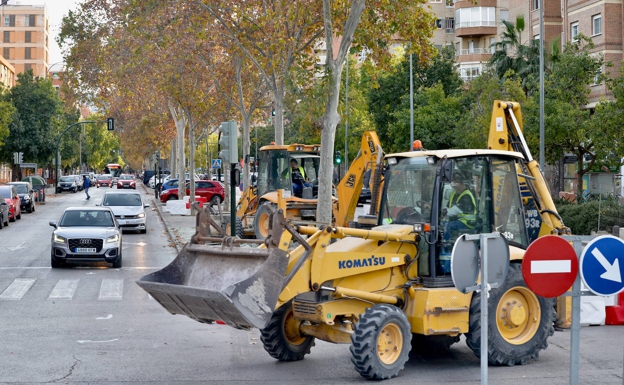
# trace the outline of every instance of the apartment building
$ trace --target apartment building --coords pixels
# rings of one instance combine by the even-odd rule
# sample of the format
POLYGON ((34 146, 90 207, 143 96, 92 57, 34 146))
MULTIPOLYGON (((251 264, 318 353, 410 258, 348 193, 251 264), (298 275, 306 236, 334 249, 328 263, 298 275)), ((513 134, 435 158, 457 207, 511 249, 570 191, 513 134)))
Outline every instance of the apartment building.
POLYGON ((14 68, 17 74, 22 73, 30 69, 34 71, 35 76, 46 77, 49 65, 50 28, 47 10, 45 6, 33 5, 5 5, 0 7, 0 28, 2 35, 0 42, 0 53, 14 68))

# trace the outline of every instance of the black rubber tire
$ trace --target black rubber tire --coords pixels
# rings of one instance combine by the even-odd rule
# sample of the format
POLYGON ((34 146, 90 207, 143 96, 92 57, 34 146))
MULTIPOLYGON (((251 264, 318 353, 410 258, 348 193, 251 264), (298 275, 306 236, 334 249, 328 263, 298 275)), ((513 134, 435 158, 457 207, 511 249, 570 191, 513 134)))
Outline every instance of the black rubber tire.
POLYGON ((439 335, 427 336, 420 334, 412 334, 412 342, 411 340, 412 351, 422 356, 433 356, 442 354, 449 350, 452 345, 460 341, 460 336, 439 335))
POLYGON ((146 234, 147 230, 148 229, 143 229, 139 231, 141 234, 146 234))
POLYGON ((53 255, 51 255, 51 268, 62 268, 64 264, 60 261, 53 255))
POLYGON ((411 340, 412 336, 410 323, 403 311, 395 306, 384 304, 376 304, 366 310, 354 327, 354 331, 351 336, 352 344, 350 348, 352 356, 351 360, 355 366, 356 371, 363 377, 367 379, 379 380, 391 378, 397 376, 404 367, 409 358, 409 353, 411 349, 411 340), (390 363, 383 363, 378 352, 379 338, 383 330, 389 326, 394 327, 402 339, 401 350, 394 361, 390 363))
POLYGON ((174 195, 171 195, 167 197, 167 201, 174 200, 178 200, 178 197, 174 195))
POLYGON ((271 211, 271 207, 275 205, 269 202, 264 203, 260 204, 255 214, 254 221, 254 232, 256 239, 263 240, 268 236, 268 227, 260 226, 258 225, 265 220, 268 221, 270 218, 271 211))
POLYGON ((36 207, 35 203, 32 203, 31 210, 31 211, 29 212, 34 213, 36 210, 35 206, 36 207))
POLYGON ((7 211, 7 215, 5 219, 4 224, 5 226, 9 226, 9 223, 10 221, 8 217, 8 213, 7 211))
POLYGON ((11 219, 10 217, 8 221, 11 222, 16 222, 16 216, 14 215, 15 216, 11 219))
POLYGON ((243 226, 241 218, 237 217, 235 218, 236 232, 236 236, 241 239, 243 239, 244 234, 243 230, 243 226))
POLYGON ((263 343, 264 349, 268 352, 270 356, 280 361, 295 361, 303 359, 305 355, 310 353, 311 347, 315 345, 315 338, 311 336, 299 335, 301 334, 287 336, 285 325, 286 321, 292 321, 291 330, 293 325, 296 327, 301 322, 293 319, 292 304, 292 300, 275 310, 267 326, 261 330, 261 335, 260 339, 263 343), (298 338, 297 344, 292 342, 292 338, 298 338))
POLYGON ((20 208, 20 212, 16 217, 17 220, 21 220, 22 216, 21 215, 21 210, 20 208))
MULTIPOLYGON (((502 365, 513 366, 517 364, 523 365, 528 363, 530 359, 538 359, 540 350, 547 349, 548 344, 547 339, 554 334, 554 324, 556 320, 555 299, 548 299, 533 294, 528 288, 523 278, 520 263, 511 263, 506 280, 499 288, 491 290, 488 302, 488 360, 491 365, 502 365), (508 342, 500 333, 497 319, 500 315, 497 311, 502 296, 511 289, 517 287, 533 295, 539 305, 541 314, 539 323, 532 337, 522 345, 515 345, 508 342)), ((481 294, 474 294, 470 305, 469 331, 466 335, 466 343, 478 358, 481 353, 481 294)))
POLYGON ((112 267, 115 268, 121 268, 122 266, 122 256, 120 253, 116 260, 112 263, 112 267))
POLYGON ((0 229, 1 229, 5 226, 5 222, 2 216, 0 216, 0 229))

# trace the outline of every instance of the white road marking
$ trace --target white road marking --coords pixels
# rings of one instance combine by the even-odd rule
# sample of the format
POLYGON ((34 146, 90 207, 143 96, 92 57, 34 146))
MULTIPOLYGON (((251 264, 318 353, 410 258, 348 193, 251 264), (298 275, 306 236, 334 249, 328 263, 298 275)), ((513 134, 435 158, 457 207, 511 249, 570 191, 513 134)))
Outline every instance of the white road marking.
POLYGON ((102 280, 99 295, 99 300, 122 300, 123 290, 123 279, 106 279, 106 278, 102 280))
POLYGON ((117 341, 120 339, 114 338, 116 339, 106 340, 99 341, 87 340, 77 340, 77 342, 81 344, 88 343, 104 343, 117 341))
POLYGON ((10 251, 16 251, 22 249, 23 249, 27 248, 22 246, 27 243, 26 242, 25 240, 18 245, 14 247, 5 247, 10 251))
POLYGON ((105 320, 113 318, 113 315, 111 314, 107 315, 109 316, 103 317, 96 317, 96 320, 105 320))
POLYGON ((80 279, 60 279, 50 294, 49 299, 66 299, 71 300, 77 288, 80 279))
POLYGON ((37 279, 16 278, 10 286, 0 295, 0 299, 15 300, 20 300, 32 286, 37 279))
POLYGON ((531 261, 531 274, 550 273, 571 273, 571 260, 542 260, 540 261, 531 261))

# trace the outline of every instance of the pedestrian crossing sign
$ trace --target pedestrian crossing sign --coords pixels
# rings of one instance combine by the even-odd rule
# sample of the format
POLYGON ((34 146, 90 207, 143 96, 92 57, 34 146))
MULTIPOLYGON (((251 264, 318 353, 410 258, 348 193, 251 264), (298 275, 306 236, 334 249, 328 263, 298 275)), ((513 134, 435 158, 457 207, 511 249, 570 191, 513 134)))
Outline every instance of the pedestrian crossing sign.
POLYGON ((210 166, 214 169, 220 169, 221 167, 221 159, 212 159, 212 166, 210 166))

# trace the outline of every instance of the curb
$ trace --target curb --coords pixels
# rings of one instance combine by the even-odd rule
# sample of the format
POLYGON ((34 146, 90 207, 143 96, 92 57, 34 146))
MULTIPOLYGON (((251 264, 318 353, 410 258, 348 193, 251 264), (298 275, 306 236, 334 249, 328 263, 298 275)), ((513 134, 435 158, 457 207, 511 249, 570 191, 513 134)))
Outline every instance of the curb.
MULTIPOLYGON (((173 243, 178 253, 182 250, 182 246, 179 246, 176 240, 176 235, 172 232, 171 226, 169 222, 163 214, 160 205, 156 202, 156 198, 152 196, 151 199, 152 204, 156 209, 158 215, 166 229, 170 239, 171 243, 173 243)), ((141 183, 145 193, 149 195, 148 191, 143 183, 141 183)))

